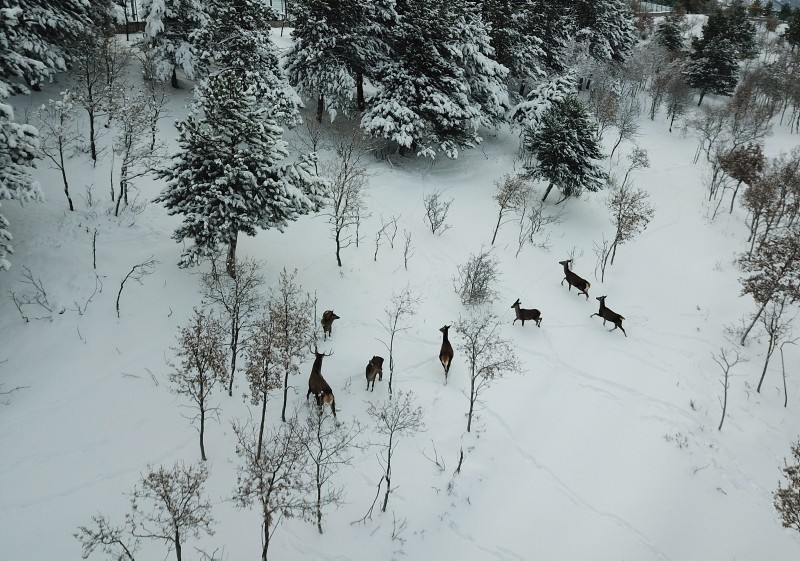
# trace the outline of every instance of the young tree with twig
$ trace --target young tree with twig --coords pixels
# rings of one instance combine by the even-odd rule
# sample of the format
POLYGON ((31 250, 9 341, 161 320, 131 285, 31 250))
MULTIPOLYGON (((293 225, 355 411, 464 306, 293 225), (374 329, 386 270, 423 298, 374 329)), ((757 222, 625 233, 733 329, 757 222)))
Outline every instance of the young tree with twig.
POLYGON ((385 320, 379 320, 379 323, 388 335, 388 342, 381 341, 389 352, 389 372, 388 391, 391 400, 393 389, 394 354, 393 353, 395 336, 400 332, 406 331, 410 328, 406 321, 416 314, 416 307, 419 302, 419 298, 412 293, 410 287, 406 286, 400 293, 393 293, 391 303, 384 311, 385 315, 385 320))
POLYGON ((497 220, 490 245, 494 245, 498 231, 502 225, 511 220, 505 219, 510 212, 516 212, 525 207, 531 193, 531 187, 523 177, 506 174, 501 179, 497 179, 493 182, 497 190, 493 197, 499 207, 497 220))
POLYGON ((278 362, 276 344, 276 324, 266 309, 261 317, 254 324, 252 330, 252 343, 247 347, 246 356, 245 375, 249 384, 251 403, 256 406, 260 406, 261 410, 256 455, 256 460, 260 459, 266 419, 266 407, 270 392, 282 388, 281 366, 278 362))
POLYGON ((745 362, 747 359, 741 355, 736 349, 727 349, 721 348, 719 354, 712 354, 712 359, 722 368, 723 376, 721 382, 723 389, 722 409, 721 418, 718 430, 722 428, 726 414, 728 398, 730 371, 733 367, 741 362, 745 362))
POLYGON ((71 92, 67 91, 61 94, 61 98, 56 100, 49 100, 48 104, 40 107, 36 114, 39 133, 41 141, 40 146, 41 151, 61 174, 64 187, 64 192, 68 202, 69 211, 74 211, 74 206, 70 193, 66 170, 66 161, 67 153, 78 143, 78 135, 74 127, 75 107, 71 92))
POLYGON ((263 263, 251 258, 246 258, 237 262, 236 267, 238 274, 233 278, 226 274, 218 258, 211 260, 211 271, 202 274, 200 291, 204 301, 218 308, 224 318, 228 334, 228 345, 230 356, 230 368, 228 378, 228 395, 232 397, 232 392, 238 357, 248 344, 255 314, 262 309, 260 289, 265 282, 261 270, 263 263))
POLYGON ((455 328, 461 337, 459 347, 468 364, 470 384, 467 432, 471 432, 475 405, 479 402, 484 391, 497 379, 502 378, 505 374, 519 372, 520 365, 511 342, 502 338, 500 334, 501 321, 488 309, 475 310, 467 317, 458 319, 455 328))
POLYGON ((765 353, 765 360, 758 386, 756 391, 760 393, 769 363, 774 352, 778 348, 784 340, 788 339, 791 335, 790 327, 797 314, 796 312, 792 317, 787 318, 785 313, 789 311, 790 304, 786 295, 782 295, 779 299, 771 301, 760 317, 761 322, 767 337, 767 349, 765 353))
POLYGON ((224 331, 219 321, 202 311, 195 309, 193 318, 190 324, 182 329, 178 339, 178 347, 173 348, 181 363, 172 366, 172 371, 169 376, 173 392, 180 396, 187 397, 196 411, 196 415, 191 420, 199 420, 199 432, 201 456, 202 461, 207 460, 204 443, 205 422, 209 414, 214 414, 219 408, 210 403, 210 399, 217 386, 226 383, 227 372, 224 348, 224 331))
POLYGON ((400 436, 410 436, 425 429, 423 408, 414 405, 416 397, 412 391, 404 392, 398 391, 395 399, 387 400, 380 403, 370 403, 367 412, 372 421, 371 423, 378 433, 388 437, 388 441, 384 444, 383 465, 384 469, 383 480, 387 483, 381 511, 385 513, 392 488, 392 461, 400 436))

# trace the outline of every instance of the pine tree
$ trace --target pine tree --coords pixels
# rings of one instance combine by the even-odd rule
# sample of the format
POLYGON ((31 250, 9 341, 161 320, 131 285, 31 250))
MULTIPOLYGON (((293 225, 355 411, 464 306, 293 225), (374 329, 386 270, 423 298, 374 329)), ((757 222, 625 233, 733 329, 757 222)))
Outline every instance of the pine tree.
POLYGON ((545 199, 554 185, 561 191, 562 197, 557 204, 571 197, 580 195, 584 188, 594 192, 600 189, 607 177, 596 161, 603 158, 596 126, 592 121, 586 109, 574 94, 563 99, 555 101, 542 115, 537 129, 527 128, 523 140, 525 149, 537 158, 537 164, 529 169, 530 175, 536 179, 543 179, 550 182, 542 200, 545 199))
POLYGON ((577 0, 572 7, 574 11, 576 38, 587 45, 589 54, 597 60, 611 60, 621 62, 629 55, 637 40, 633 20, 633 15, 627 2, 623 0, 577 0))
POLYGON ((692 54, 686 70, 687 80, 690 86, 700 90, 699 106, 707 93, 711 93, 719 95, 731 95, 734 91, 738 82, 738 64, 736 48, 728 38, 714 37, 701 51, 697 50, 695 41, 695 49, 692 54))
POLYGON ((701 38, 692 40, 693 50, 698 53, 702 53, 708 45, 716 39, 728 39, 734 47, 737 59, 745 59, 752 58, 757 55, 759 51, 755 40, 756 32, 755 27, 748 17, 746 8, 740 0, 733 0, 729 7, 722 9, 718 9, 711 13, 703 26, 701 38))
POLYGON ((235 277, 236 249, 239 232, 254 236, 259 228, 276 228, 280 231, 301 215, 320 209, 325 196, 325 182, 314 173, 315 154, 304 155, 294 164, 281 163, 288 155, 286 142, 282 140, 283 129, 278 126, 270 109, 260 102, 256 94, 255 77, 246 72, 225 71, 211 75, 197 87, 194 105, 188 117, 178 125, 180 150, 169 167, 159 173, 169 184, 155 200, 164 204, 171 214, 183 214, 185 220, 172 236, 178 241, 193 237, 194 243, 183 251, 181 266, 188 266, 214 254, 220 244, 228 244, 227 271, 235 277))
POLYGON ((786 3, 782 3, 780 8, 778 12, 778 18, 783 21, 788 21, 792 14, 792 8, 790 4, 786 3))
MULTIPOLYGON (((3 103, 0 95, 0 200, 17 200, 23 204, 29 201, 42 200, 43 196, 40 187, 29 174, 29 168, 38 154, 38 131, 30 125, 15 123, 12 108, 8 105, 3 103)), ((9 221, 0 213, 0 270, 7 270, 11 265, 5 258, 7 254, 14 253, 11 244, 12 236, 8 230, 9 221)))
POLYGON ((408 0, 402 8, 398 5, 399 20, 391 35, 392 58, 379 67, 377 74, 381 87, 362 118, 361 126, 368 135, 392 141, 416 154, 433 158, 439 151, 456 158, 460 150, 476 146, 482 140, 478 133, 478 126, 496 122, 506 102, 504 82, 507 71, 493 59, 487 31, 478 9, 466 0, 451 2, 443 0, 408 0))
POLYGON ((316 119, 320 123, 326 107, 332 117, 339 111, 348 116, 355 109, 363 110, 365 106, 364 91, 364 77, 371 74, 371 69, 385 59, 388 53, 388 46, 384 40, 386 17, 390 21, 395 17, 390 5, 386 1, 341 0, 334 2, 327 0, 298 0, 289 5, 295 24, 293 35, 294 42, 286 57, 286 67, 290 83, 307 99, 316 98, 316 119))
POLYGON ((788 19, 788 27, 784 33, 784 38, 791 47, 793 53, 795 49, 800 42, 800 9, 796 9, 788 19))
POLYGON ((201 0, 142 0, 141 4, 143 17, 146 23, 144 33, 146 41, 152 49, 151 55, 154 60, 155 78, 164 82, 170 76, 173 89, 178 87, 177 70, 179 66, 190 79, 194 79, 196 57, 192 43, 192 34, 202 26, 207 17, 201 0))
POLYGON ((281 67, 276 47, 270 37, 271 22, 279 17, 276 10, 260 0, 212 0, 207 3, 208 17, 204 25, 193 35, 198 54, 198 74, 204 76, 216 71, 235 71, 242 77, 246 72, 248 83, 254 85, 254 91, 259 100, 274 108, 273 116, 278 123, 293 126, 300 122, 299 109, 301 102, 293 88, 289 84, 281 67))
POLYGON ((674 12, 672 12, 665 18, 656 30, 656 38, 659 44, 672 53, 678 54, 684 50, 685 46, 681 24, 683 17, 674 12))

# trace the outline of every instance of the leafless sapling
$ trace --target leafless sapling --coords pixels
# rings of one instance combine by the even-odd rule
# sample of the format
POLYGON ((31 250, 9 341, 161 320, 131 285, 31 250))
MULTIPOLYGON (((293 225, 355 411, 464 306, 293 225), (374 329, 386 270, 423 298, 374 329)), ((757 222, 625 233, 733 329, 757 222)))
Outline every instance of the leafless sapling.
POLYGON ((470 381, 467 432, 470 432, 476 403, 479 402, 485 389, 497 379, 509 373, 520 372, 520 366, 511 342, 502 338, 500 334, 500 321, 488 308, 474 311, 468 316, 459 319, 455 327, 460 336, 459 348, 467 363, 470 381))
POLYGON ((141 284, 144 277, 152 274, 155 270, 155 268, 160 262, 152 256, 141 263, 134 265, 132 268, 122 280, 120 286, 117 296, 115 305, 118 319, 120 316, 120 299, 125 284, 129 279, 137 282, 141 284))
POLYGON ((238 440, 236 451, 241 463, 237 466, 237 481, 233 496, 234 502, 240 509, 256 505, 260 511, 262 523, 262 537, 261 560, 268 561, 268 550, 277 528, 284 518, 302 517, 312 508, 312 504, 307 498, 308 486, 303 476, 306 458, 306 454, 299 442, 295 430, 291 427, 297 422, 295 418, 292 422, 272 427, 263 441, 264 445, 261 454, 256 454, 260 441, 251 425, 233 425, 238 440))
POLYGON ((321 535, 323 532, 322 527, 323 507, 330 505, 341 505, 344 498, 344 488, 334 484, 333 479, 340 469, 351 464, 353 458, 352 454, 355 449, 360 447, 356 440, 364 428, 356 421, 348 423, 338 422, 330 416, 321 414, 312 409, 302 418, 295 418, 296 423, 293 427, 296 432, 296 438, 306 454, 305 469, 313 495, 314 510, 313 518, 321 535))
POLYGON ((785 313, 789 311, 790 306, 787 295, 783 294, 770 302, 760 317, 761 323, 767 336, 767 349, 765 353, 765 360, 758 386, 756 390, 759 394, 767 371, 768 365, 775 350, 780 347, 781 343, 786 340, 791 336, 790 327, 797 314, 787 318, 785 313))
POLYGON ((505 174, 502 178, 494 181, 496 192, 493 196, 499 207, 497 220, 491 242, 491 246, 495 243, 497 234, 501 226, 508 221, 507 216, 509 212, 519 212, 520 209, 524 208, 531 195, 531 189, 529 183, 519 175, 513 176, 509 174, 505 174))
POLYGON ((745 357, 741 356, 737 350, 721 348, 719 354, 712 354, 712 358, 721 368, 723 373, 721 383, 723 387, 723 397, 721 401, 722 407, 721 419, 717 430, 722 428, 726 414, 728 397, 730 370, 736 365, 747 360, 745 357))
POLYGON ((42 105, 36 113, 40 140, 40 148, 42 152, 52 164, 61 174, 65 195, 67 199, 69 210, 74 212, 74 207, 70 192, 66 169, 66 159, 70 150, 77 144, 78 134, 74 127, 75 115, 75 105, 70 91, 64 91, 58 100, 49 100, 48 105, 42 105))
POLYGON ((620 101, 619 107, 612 122, 613 126, 617 128, 617 137, 609 156, 609 159, 613 158, 614 153, 623 140, 633 141, 638 136, 639 126, 639 119, 641 115, 641 104, 635 96, 624 96, 620 101))
POLYGON ((342 267, 341 250, 357 242, 358 232, 351 234, 351 230, 355 229, 366 212, 365 192, 367 187, 367 170, 360 162, 362 157, 368 152, 360 132, 352 132, 337 139, 333 146, 338 159, 323 165, 323 174, 329 178, 331 187, 329 193, 330 203, 327 207, 326 215, 331 226, 331 234, 335 243, 335 253, 338 266, 342 267))
POLYGON ((388 388, 390 399, 393 391, 392 383, 393 379, 394 364, 393 353, 395 337, 398 333, 408 330, 410 327, 407 323, 408 319, 416 314, 416 307, 419 302, 419 298, 411 292, 411 288, 407 286, 400 293, 393 293, 390 305, 384 309, 385 319, 378 322, 386 333, 389 341, 381 341, 389 352, 389 375, 388 388))
POLYGON ((786 380, 786 369, 785 364, 783 347, 788 344, 796 344, 798 339, 794 338, 796 339, 786 340, 782 342, 779 348, 780 350, 781 360, 782 374, 784 393, 784 407, 787 407, 788 403, 788 394, 786 380))
POLYGON ((425 219, 433 234, 441 234, 450 227, 446 224, 447 215, 454 199, 445 200, 442 190, 438 190, 423 196, 423 203, 425 210, 425 219))
POLYGON ((490 254, 491 250, 482 250, 477 254, 472 254, 464 265, 457 267, 457 275, 453 278, 455 291, 464 305, 472 305, 485 303, 493 300, 496 295, 494 284, 499 277, 498 264, 497 260, 490 254))
POLYGON ((385 450, 383 456, 384 479, 386 483, 386 488, 381 510, 385 512, 392 489, 392 460, 400 437, 412 435, 425 429, 422 408, 414 405, 417 401, 415 394, 411 391, 406 392, 398 391, 394 399, 370 404, 367 411, 371 419, 371 423, 379 434, 383 435, 389 439, 383 446, 385 450))
POLYGON ((173 392, 189 399, 191 408, 196 411, 192 421, 199 420, 199 431, 201 458, 204 462, 207 458, 204 445, 205 423, 208 416, 217 413, 218 407, 210 402, 217 385, 224 385, 227 379, 226 359, 224 349, 224 331, 219 321, 203 311, 195 309, 193 317, 189 325, 181 329, 178 339, 178 346, 173 349, 180 362, 173 365, 169 376, 173 392))
POLYGON ((773 494, 774 506, 781 516, 782 526, 785 528, 793 528, 800 533, 800 441, 791 445, 791 452, 794 463, 791 464, 784 458, 783 476, 786 478, 785 487, 783 482, 779 482, 778 490, 773 494))
POLYGON ((299 363, 307 358, 307 350, 312 344, 316 322, 313 316, 315 305, 309 294, 304 292, 296 280, 297 270, 290 273, 284 268, 279 276, 277 287, 272 289, 267 305, 270 319, 273 323, 274 351, 274 362, 280 366, 283 377, 283 403, 281 413, 281 420, 286 423, 286 409, 288 397, 290 375, 299 373, 299 363))
POLYGON ((232 392, 238 357, 250 342, 253 323, 256 315, 262 308, 260 290, 265 282, 261 270, 263 263, 252 258, 244 258, 236 263, 237 276, 233 277, 229 276, 221 259, 212 259, 210 272, 201 274, 201 292, 204 302, 217 308, 228 332, 228 347, 230 355, 230 368, 228 378, 228 395, 232 397, 232 392))
POLYGON ((82 558, 86 559, 93 553, 98 550, 116 561, 135 561, 134 557, 140 546, 140 540, 132 534, 131 518, 126 516, 125 523, 121 526, 113 526, 105 515, 97 514, 92 517, 92 525, 80 526, 74 536, 82 545, 82 558))
POLYGON ((409 261, 413 256, 415 252, 411 242, 411 231, 404 229, 404 252, 403 250, 404 266, 405 270, 408 270, 408 265, 409 261))
POLYGON ((270 392, 282 388, 281 369, 282 365, 278 363, 276 343, 276 324, 266 309, 261 317, 252 326, 252 342, 247 346, 245 372, 249 385, 251 403, 256 406, 260 406, 261 410, 256 455, 256 459, 260 459, 266 419, 266 407, 270 392))
POLYGON ((614 189, 606 200, 606 204, 611 214, 611 221, 614 227, 615 231, 610 254, 610 264, 613 265, 618 246, 631 240, 646 228, 653 216, 654 210, 649 201, 649 194, 643 190, 634 188, 629 181, 629 175, 630 171, 650 166, 647 154, 644 150, 636 149, 631 155, 632 163, 621 184, 614 189))
POLYGON ((204 486, 208 477, 208 469, 202 464, 185 464, 177 461, 172 468, 150 468, 135 487, 131 496, 133 535, 139 538, 152 539, 165 542, 169 548, 175 550, 177 561, 182 561, 182 549, 188 536, 198 538, 203 534, 212 535, 214 522, 211 512, 211 504, 204 496, 204 486))

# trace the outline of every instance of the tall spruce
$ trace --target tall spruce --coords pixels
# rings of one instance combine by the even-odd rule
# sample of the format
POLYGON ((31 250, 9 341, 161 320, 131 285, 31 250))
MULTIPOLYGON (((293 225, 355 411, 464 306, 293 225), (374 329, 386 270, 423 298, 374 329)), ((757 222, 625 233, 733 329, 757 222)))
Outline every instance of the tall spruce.
POLYGON ((595 192, 601 188, 608 177, 597 162, 604 157, 601 151, 597 128, 585 107, 574 94, 563 99, 557 100, 543 113, 536 129, 528 128, 524 134, 523 143, 524 149, 535 157, 536 163, 527 168, 532 178, 548 181, 548 186, 541 200, 545 200, 554 185, 563 193, 559 203, 570 197, 580 196, 584 189, 595 192))
POLYGON ((433 158, 440 152, 454 159, 462 149, 474 147, 482 141, 478 131, 479 127, 497 122, 503 112, 506 101, 505 80, 508 70, 494 60, 487 29, 477 6, 466 0, 409 0, 397 6, 399 18, 391 33, 392 58, 385 61, 376 73, 380 88, 361 120, 361 126, 368 135, 389 140, 415 154, 433 158))
POLYGON ((690 56, 686 72, 687 80, 690 86, 700 91, 698 107, 707 93, 729 96, 733 93, 738 82, 739 69, 736 48, 732 41, 718 35, 708 43, 703 46, 702 50, 695 49, 690 56))
POLYGON ((223 71, 212 75, 197 87, 194 104, 187 118, 178 124, 180 149, 170 166, 160 171, 160 175, 167 180, 167 186, 155 200, 164 204, 171 214, 184 214, 183 224, 172 235, 178 242, 192 237, 193 243, 184 250, 180 265, 187 266, 214 255, 221 243, 228 246, 227 273, 235 277, 236 249, 239 232, 254 236, 259 229, 276 228, 280 231, 301 215, 319 210, 324 201, 326 184, 315 172, 316 154, 303 155, 294 163, 282 163, 288 155, 286 142, 282 139, 283 129, 277 125, 271 109, 259 101, 254 77, 248 72, 223 71))
POLYGON ((156 80, 164 81, 169 78, 173 88, 178 88, 177 68, 181 68, 189 79, 194 79, 195 75, 196 54, 192 42, 194 33, 208 20, 202 0, 141 0, 142 16, 145 22, 144 43, 150 48, 156 80))
POLYGON ((594 59, 602 61, 609 60, 620 62, 624 61, 630 53, 637 40, 633 20, 633 14, 626 0, 578 0, 572 4, 575 34, 578 41, 586 44, 589 53, 594 59))
POLYGON ((685 50, 685 42, 681 24, 683 20, 683 16, 675 12, 672 12, 662 20, 655 33, 657 42, 672 54, 678 54, 685 50))

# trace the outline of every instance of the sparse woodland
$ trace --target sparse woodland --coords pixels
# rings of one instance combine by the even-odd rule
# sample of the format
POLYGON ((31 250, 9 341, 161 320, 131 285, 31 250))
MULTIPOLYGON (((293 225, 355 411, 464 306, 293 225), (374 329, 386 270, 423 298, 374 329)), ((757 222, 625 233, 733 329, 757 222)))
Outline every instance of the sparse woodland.
MULTIPOLYGON (((0 428, 0 448, 12 451, 0 464, 9 474, 0 498, 9 509, 0 536, 14 557, 26 552, 22 513, 30 500, 8 490, 60 472, 40 444, 65 461, 65 488, 31 500, 71 514, 39 523, 71 541, 37 544, 31 557, 110 559, 366 558, 586 558, 580 544, 611 521, 623 550, 602 549, 598 559, 691 559, 717 539, 695 534, 682 546, 658 533, 678 521, 607 501, 657 462, 680 474, 686 504, 702 500, 766 540, 760 559, 800 553, 800 334, 800 7, 769 3, 671 1, 660 14, 622 0, 580 0, 566 4, 541 0, 298 0, 266 3, 255 0, 7 0, 0 7, 0 283, 6 297, 0 309, 6 344, 0 347, 0 428), (508 533, 522 522, 555 541, 534 550, 508 533), (623 457, 655 429, 668 432, 628 466, 623 457), (764 430, 771 448, 737 454, 764 430), (90 480, 78 456, 103 457, 90 480), (669 229, 691 219, 693 229, 670 241, 669 229), (549 525, 556 519, 575 520, 575 535, 549 525), (680 148, 686 161, 659 163, 680 148)), ((759 559, 735 539, 718 558, 759 559)))

